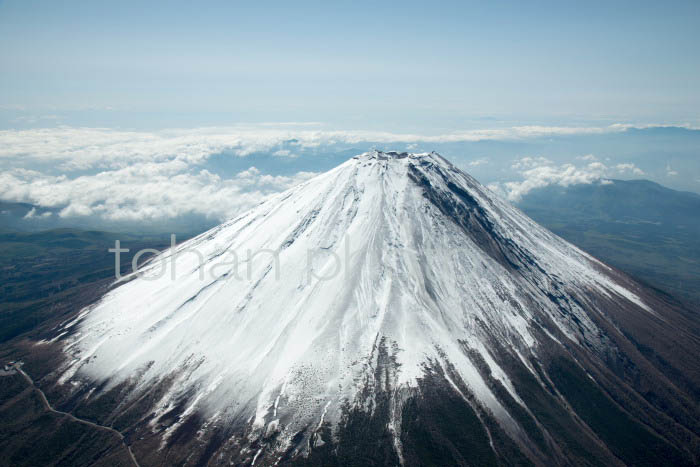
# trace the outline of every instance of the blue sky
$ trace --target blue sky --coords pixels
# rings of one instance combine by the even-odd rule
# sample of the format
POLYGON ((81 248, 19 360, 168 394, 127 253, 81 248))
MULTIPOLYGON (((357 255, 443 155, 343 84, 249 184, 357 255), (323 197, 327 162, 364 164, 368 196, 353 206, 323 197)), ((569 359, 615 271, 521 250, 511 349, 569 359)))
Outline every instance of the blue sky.
POLYGON ((575 125, 589 123, 698 123, 700 103, 700 27, 700 2, 404 2, 204 2, 168 2, 38 1, 1 1, 0 7, 0 127, 7 128, 65 125, 148 129, 226 125, 244 122, 321 122, 328 127, 370 130, 435 132, 536 123, 575 125))
MULTIPOLYGON (((165 230, 164 221, 203 227, 235 215, 267 197, 372 148, 439 152, 513 202, 538 187, 598 182, 609 179, 649 178, 672 188, 700 192, 700 27, 700 2, 390 2, 174 2, 0 0, 0 203, 29 203, 24 221, 44 225, 83 225, 100 228, 140 228, 149 223, 165 230)), ((11 210, 0 206, 0 228, 5 221, 11 210)))

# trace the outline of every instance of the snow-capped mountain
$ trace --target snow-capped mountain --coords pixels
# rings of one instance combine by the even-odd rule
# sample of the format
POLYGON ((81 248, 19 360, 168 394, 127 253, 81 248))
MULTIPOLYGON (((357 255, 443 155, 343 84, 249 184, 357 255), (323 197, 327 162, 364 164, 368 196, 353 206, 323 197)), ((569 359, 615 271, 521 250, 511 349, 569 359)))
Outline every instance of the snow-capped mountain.
POLYGON ((244 214, 159 255, 57 331, 67 363, 55 374, 66 406, 104 406, 100 417, 128 433, 142 465, 167 463, 356 465, 614 464, 635 464, 646 458, 692 464, 699 460, 698 362, 683 355, 698 355, 698 328, 689 313, 545 230, 439 155, 373 152, 355 157, 336 168, 272 198, 244 214))

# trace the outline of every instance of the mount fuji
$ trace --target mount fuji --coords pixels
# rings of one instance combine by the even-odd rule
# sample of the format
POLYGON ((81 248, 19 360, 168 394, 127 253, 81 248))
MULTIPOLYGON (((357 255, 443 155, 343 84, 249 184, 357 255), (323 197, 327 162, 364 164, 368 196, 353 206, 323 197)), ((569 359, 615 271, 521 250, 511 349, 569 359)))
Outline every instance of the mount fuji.
POLYGON ((51 397, 62 410, 89 412, 99 422, 122 432, 141 465, 692 465, 700 462, 700 341, 697 314, 657 291, 640 284, 547 231, 436 153, 416 154, 374 151, 356 156, 332 170, 269 199, 241 216, 157 255, 136 272, 119 280, 101 299, 55 329, 53 337, 39 344, 59 347, 64 362, 45 379, 53 386, 51 397))

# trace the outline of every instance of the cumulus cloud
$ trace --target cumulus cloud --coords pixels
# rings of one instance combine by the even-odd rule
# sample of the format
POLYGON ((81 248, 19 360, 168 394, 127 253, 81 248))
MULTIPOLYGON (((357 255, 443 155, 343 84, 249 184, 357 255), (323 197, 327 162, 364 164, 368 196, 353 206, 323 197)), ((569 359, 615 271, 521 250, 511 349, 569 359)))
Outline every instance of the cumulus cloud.
MULTIPOLYGON (((225 152, 228 157, 245 157, 256 152, 269 152, 281 157, 295 157, 291 150, 278 147, 283 144, 317 145, 319 138, 314 131, 307 131, 301 140, 292 140, 291 124, 275 130, 263 124, 259 128, 171 130, 156 132, 138 132, 93 128, 59 128, 17 131, 13 130, 0 131, 0 200, 24 202, 55 210, 64 218, 90 216, 111 221, 156 221, 194 214, 218 220, 233 216, 258 203, 268 195, 284 190, 312 176, 313 172, 303 171, 284 176, 266 174, 253 167, 234 174, 215 174, 205 166, 212 155, 225 152)), ((33 210, 27 219, 38 216, 33 210)))
POLYGON ((644 171, 637 167, 632 163, 621 163, 614 166, 617 171, 622 173, 629 172, 635 175, 644 175, 644 171))
MULTIPOLYGON (((53 214, 50 212, 46 212, 39 214, 37 214, 37 212, 36 207, 32 207, 32 209, 25 214, 24 219, 28 219, 43 218, 49 217, 53 214)), ((7 213, 9 211, 3 211, 3 213, 7 213)))
POLYGON ((535 189, 544 187, 550 185, 555 185, 566 186, 578 184, 589 184, 602 178, 605 172, 606 168, 601 162, 593 162, 583 167, 576 167, 571 164, 565 164, 561 166, 545 165, 539 166, 525 170, 522 173, 524 180, 517 182, 506 182, 504 185, 506 189, 508 198, 512 201, 519 201, 526 194, 535 189))
POLYGON ((608 178, 611 173, 631 173, 635 175, 644 175, 643 171, 631 163, 621 163, 611 167, 607 166, 591 154, 577 159, 593 162, 582 166, 578 166, 569 163, 557 166, 547 159, 540 157, 525 157, 516 161, 511 167, 519 170, 524 180, 518 181, 506 182, 502 184, 493 184, 492 190, 505 196, 514 203, 520 201, 526 194, 535 189, 552 185, 567 186, 582 184, 600 183, 605 185, 614 183, 608 178))
MULTIPOLYGON (((12 170, 0 174, 0 199, 29 203, 43 207, 60 208, 59 217, 95 216, 112 221, 155 221, 190 214, 200 214, 210 218, 222 220, 256 204, 270 194, 284 190, 313 176, 312 172, 300 172, 291 176, 274 176, 263 174, 253 167, 225 179, 204 169, 193 170, 181 161, 172 161, 165 163, 139 163, 128 167, 72 178, 42 174, 36 171, 12 170)), ((30 211, 29 218, 36 213, 30 211)))

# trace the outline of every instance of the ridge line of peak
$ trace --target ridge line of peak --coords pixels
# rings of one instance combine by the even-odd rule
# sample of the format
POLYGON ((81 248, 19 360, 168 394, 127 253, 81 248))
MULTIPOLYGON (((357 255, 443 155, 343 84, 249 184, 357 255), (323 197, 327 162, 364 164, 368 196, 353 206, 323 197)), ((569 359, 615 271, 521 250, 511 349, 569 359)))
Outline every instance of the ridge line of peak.
POLYGON ((437 152, 433 151, 429 152, 413 153, 405 151, 383 151, 377 149, 365 152, 352 157, 352 159, 361 160, 371 160, 375 159, 380 160, 387 160, 404 159, 408 158, 412 159, 431 158, 437 157, 443 159, 437 152))

